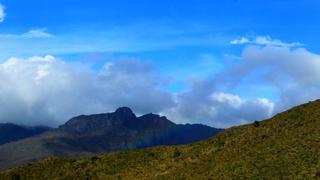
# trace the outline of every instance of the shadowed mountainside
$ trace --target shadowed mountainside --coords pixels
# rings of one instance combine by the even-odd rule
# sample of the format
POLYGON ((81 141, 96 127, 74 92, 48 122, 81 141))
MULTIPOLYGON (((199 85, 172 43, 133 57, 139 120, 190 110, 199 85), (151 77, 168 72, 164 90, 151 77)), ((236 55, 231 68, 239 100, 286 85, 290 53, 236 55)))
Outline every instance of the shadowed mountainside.
POLYGON ((41 178, 48 179, 60 178, 71 179, 183 179, 320 179, 320 100, 296 107, 288 111, 279 114, 268 120, 251 124, 228 129, 214 137, 204 141, 193 144, 176 146, 166 146, 141 150, 116 153, 84 158, 51 158, 32 164, 7 170, 0 173, 0 179, 18 178, 37 179, 41 178))
POLYGON ((138 149, 161 145, 170 145, 185 144, 194 142, 208 138, 223 130, 217 129, 202 125, 178 125, 170 121, 165 117, 153 114, 147 114, 137 118, 134 113, 128 107, 122 107, 111 113, 78 116, 71 119, 63 125, 56 129, 44 133, 38 136, 25 139, 0 146, 0 168, 6 168, 30 162, 52 156, 70 156, 74 157, 81 156, 91 156, 96 154, 134 149, 138 149))
POLYGON ((51 130, 52 128, 42 126, 30 127, 18 125, 10 123, 1 123, 0 126, 0 145, 11 142, 19 140, 33 136, 40 134, 47 131, 51 130))

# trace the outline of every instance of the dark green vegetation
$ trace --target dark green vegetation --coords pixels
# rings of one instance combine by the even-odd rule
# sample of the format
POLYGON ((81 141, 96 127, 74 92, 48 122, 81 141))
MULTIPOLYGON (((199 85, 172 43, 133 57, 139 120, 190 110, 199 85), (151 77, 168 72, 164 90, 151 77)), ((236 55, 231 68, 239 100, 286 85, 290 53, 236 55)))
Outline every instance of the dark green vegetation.
POLYGON ((277 115, 269 120, 259 122, 257 127, 257 123, 231 128, 208 140, 188 145, 165 147, 166 146, 134 151, 130 151, 84 158, 51 158, 32 164, 7 170, 0 173, 0 179, 20 178, 21 179, 211 179, 320 179, 320 100, 291 109, 291 110, 277 115))
POLYGON ((160 145, 173 145, 190 143, 209 138, 222 130, 198 124, 192 125, 179 125, 170 121, 165 117, 153 114, 148 114, 138 117, 128 108, 124 107, 118 109, 117 112, 92 115, 83 115, 73 118, 63 125, 54 130, 46 132, 40 135, 0 146, 0 169, 16 166, 52 156, 67 157, 90 156, 103 153, 128 150, 133 149, 138 149, 160 145))

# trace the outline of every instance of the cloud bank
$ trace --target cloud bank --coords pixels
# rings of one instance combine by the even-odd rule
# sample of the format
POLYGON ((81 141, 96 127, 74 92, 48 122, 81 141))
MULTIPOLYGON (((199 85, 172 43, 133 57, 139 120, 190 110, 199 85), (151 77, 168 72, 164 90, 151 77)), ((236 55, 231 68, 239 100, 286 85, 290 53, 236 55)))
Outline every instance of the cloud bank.
POLYGON ((109 61, 99 70, 93 70, 84 64, 61 61, 50 55, 42 57, 32 57, 25 59, 11 58, 0 64, 0 105, 0 122, 11 122, 32 125, 46 125, 55 126, 63 123, 72 117, 81 114, 89 114, 114 111, 118 106, 129 106, 139 114, 152 112, 161 114, 178 123, 202 123, 218 127, 229 127, 267 118, 278 112, 294 106, 320 97, 320 55, 310 52, 303 48, 273 45, 261 46, 251 45, 244 48, 240 57, 234 59, 219 73, 203 79, 194 79, 189 81, 190 87, 181 92, 175 93, 164 90, 169 78, 159 74, 153 64, 136 60, 119 60, 109 61), (262 94, 249 96, 243 95, 243 92, 234 90, 241 88, 249 94, 258 91, 260 86, 273 88, 277 98, 271 99, 262 94))
POLYGON ((295 105, 309 101, 320 97, 319 89, 320 83, 320 55, 312 53, 303 48, 293 49, 285 47, 275 47, 271 46, 267 47, 261 47, 254 46, 245 48, 242 56, 243 60, 242 64, 234 68, 231 75, 238 75, 243 77, 251 75, 259 70, 263 69, 259 76, 262 81, 269 84, 277 89, 279 97, 276 110, 283 110, 295 105))
POLYGON ((78 67, 82 65, 76 65, 78 68, 74 68, 75 64, 69 64, 58 60, 51 56, 44 57, 33 57, 26 59, 11 58, 0 65, 0 103, 2 107, 0 110, 0 116, 1 122, 13 122, 23 124, 42 124, 54 126, 61 124, 73 116, 81 114, 85 114, 106 112, 115 110, 118 106, 131 106, 137 113, 152 112, 160 112, 164 109, 175 105, 168 93, 158 90, 157 86, 161 83, 162 79, 153 75, 152 66, 149 64, 137 61, 123 61, 111 62, 107 64, 98 72, 94 72, 78 67))
POLYGON ((194 122, 208 123, 214 126, 221 127, 225 127, 252 122, 252 121, 267 118, 278 112, 285 110, 293 106, 320 98, 320 56, 310 52, 303 48, 293 49, 287 47, 269 46, 249 46, 244 49, 241 57, 234 59, 234 62, 221 73, 205 80, 199 80, 193 83, 192 87, 189 91, 182 93, 177 96, 177 106, 173 111, 171 115, 177 119, 190 119, 194 122), (272 100, 262 97, 251 98, 247 99, 236 94, 229 93, 241 86, 247 91, 245 84, 248 80, 251 87, 253 82, 258 87, 261 85, 271 87, 276 90, 277 99, 272 100))

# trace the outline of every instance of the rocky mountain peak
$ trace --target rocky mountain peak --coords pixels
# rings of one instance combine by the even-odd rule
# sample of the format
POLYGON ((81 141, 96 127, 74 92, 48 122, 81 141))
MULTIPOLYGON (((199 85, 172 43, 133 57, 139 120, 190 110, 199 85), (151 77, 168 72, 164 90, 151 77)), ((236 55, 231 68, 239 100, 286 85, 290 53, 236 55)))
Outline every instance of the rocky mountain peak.
POLYGON ((135 120, 136 118, 135 114, 133 112, 130 108, 126 107, 121 107, 119 108, 113 113, 117 119, 121 120, 122 122, 135 120))
POLYGON ((117 114, 133 114, 133 111, 128 107, 120 107, 114 112, 117 114))

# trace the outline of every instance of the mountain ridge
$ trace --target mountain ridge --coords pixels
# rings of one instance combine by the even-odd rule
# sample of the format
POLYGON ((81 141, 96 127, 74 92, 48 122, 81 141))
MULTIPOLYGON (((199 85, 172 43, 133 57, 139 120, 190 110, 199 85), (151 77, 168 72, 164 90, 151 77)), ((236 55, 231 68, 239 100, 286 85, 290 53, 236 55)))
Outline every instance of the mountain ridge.
POLYGON ((203 125, 179 125, 172 122, 163 116, 156 115, 151 113, 137 117, 130 108, 124 107, 120 107, 114 112, 89 115, 82 115, 72 118, 64 124, 55 129, 36 136, 0 146, 0 168, 5 168, 27 163, 31 162, 51 156, 91 156, 97 154, 134 149, 138 149, 155 146, 164 145, 171 145, 191 143, 200 140, 208 138, 223 130, 213 128, 203 125), (192 131, 193 135, 188 135, 188 131, 192 131))

